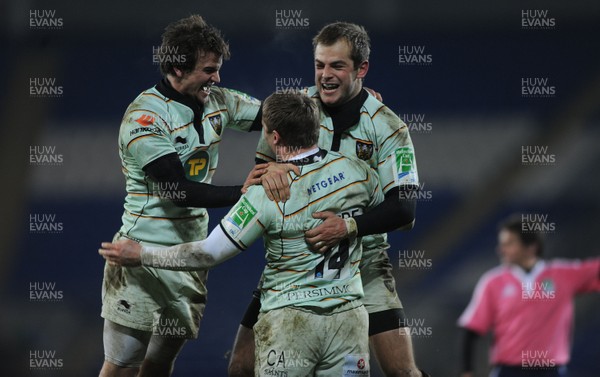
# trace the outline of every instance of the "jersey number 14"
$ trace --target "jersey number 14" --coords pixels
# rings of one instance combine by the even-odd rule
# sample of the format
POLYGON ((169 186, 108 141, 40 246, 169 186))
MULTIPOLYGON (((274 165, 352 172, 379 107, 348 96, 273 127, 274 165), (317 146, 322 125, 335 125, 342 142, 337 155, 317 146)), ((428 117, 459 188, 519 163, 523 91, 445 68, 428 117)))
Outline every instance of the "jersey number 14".
POLYGON ((344 269, 345 265, 349 258, 350 239, 343 239, 336 248, 330 250, 323 255, 323 260, 315 267, 315 279, 319 279, 321 278, 329 280, 345 278, 348 273, 348 268, 344 269))

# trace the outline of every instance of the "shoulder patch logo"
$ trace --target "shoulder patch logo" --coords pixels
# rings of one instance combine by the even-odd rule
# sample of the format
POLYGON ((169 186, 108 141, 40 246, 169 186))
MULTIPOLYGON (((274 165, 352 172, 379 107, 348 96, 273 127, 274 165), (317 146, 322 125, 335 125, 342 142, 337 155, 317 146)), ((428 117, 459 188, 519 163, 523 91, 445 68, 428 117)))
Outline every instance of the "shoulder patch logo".
POLYGON ((418 177, 415 160, 413 147, 407 147, 396 148, 394 155, 395 159, 394 170, 395 182, 400 185, 401 184, 418 184, 418 177))
POLYGON ((257 211, 247 199, 246 197, 243 197, 237 204, 226 218, 223 225, 229 235, 234 238, 240 237, 243 230, 257 220, 257 211))
POLYGON ((222 131, 222 121, 221 116, 222 115, 218 114, 208 118, 210 124, 215 132, 220 136, 222 131))
POLYGON ((368 160, 372 157, 373 153, 373 144, 370 142, 357 140, 356 143, 356 154, 359 159, 364 160, 368 160))
POLYGON ((555 292, 555 285, 554 281, 550 278, 547 278, 542 281, 542 290, 545 292, 555 292))
POLYGON ((145 114, 136 119, 135 121, 144 127, 147 127, 151 125, 155 122, 155 117, 145 114))

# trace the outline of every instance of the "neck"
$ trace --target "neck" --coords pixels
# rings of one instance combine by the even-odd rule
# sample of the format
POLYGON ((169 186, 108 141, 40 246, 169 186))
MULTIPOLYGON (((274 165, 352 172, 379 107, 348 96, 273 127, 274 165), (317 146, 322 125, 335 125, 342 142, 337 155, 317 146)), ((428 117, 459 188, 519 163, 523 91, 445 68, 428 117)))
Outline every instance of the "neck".
POLYGON ((342 109, 353 101, 357 99, 362 90, 362 86, 360 86, 356 92, 346 101, 340 104, 334 105, 328 106, 330 105, 326 105, 324 106, 328 108, 331 110, 335 110, 337 111, 342 109))
POLYGON ((362 80, 357 86, 357 88, 355 92, 344 104, 349 102, 355 99, 361 92, 363 88, 362 85, 362 80))
POLYGON ((537 257, 531 257, 533 258, 528 258, 518 263, 518 266, 527 271, 528 271, 532 270, 536 263, 537 263, 538 259, 537 257))
POLYGON ((168 81, 172 88, 178 92, 183 95, 185 93, 182 93, 181 89, 181 85, 177 79, 177 78, 170 74, 169 73, 166 77, 167 81, 168 81))
POLYGON ((317 145, 315 145, 306 148, 290 147, 281 146, 283 147, 277 147, 277 161, 291 161, 301 159, 311 155, 318 152, 319 149, 317 145))

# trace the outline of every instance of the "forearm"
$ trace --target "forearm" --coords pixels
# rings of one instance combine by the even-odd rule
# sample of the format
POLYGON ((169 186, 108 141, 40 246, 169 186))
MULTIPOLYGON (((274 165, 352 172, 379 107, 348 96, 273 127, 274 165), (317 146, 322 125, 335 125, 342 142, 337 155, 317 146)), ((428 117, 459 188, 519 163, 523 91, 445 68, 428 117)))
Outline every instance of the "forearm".
POLYGON ((142 265, 161 269, 176 270, 207 270, 242 252, 225 235, 220 226, 217 226, 205 240, 181 244, 169 247, 162 247, 142 246, 141 253, 141 259, 142 265))
POLYGON ((186 178, 184 170, 180 160, 176 153, 172 153, 161 157, 153 161, 144 167, 145 173, 158 184, 151 184, 151 194, 158 195, 166 200, 170 200, 175 205, 179 207, 188 207, 211 208, 227 207, 236 203, 241 196, 241 192, 242 186, 216 186, 209 184, 191 181, 186 178))
POLYGON ((184 194, 182 199, 174 199, 173 202, 176 206, 181 207, 215 208, 228 207, 232 206, 240 199, 241 195, 242 186, 217 186, 209 184, 194 182, 187 180, 182 180, 180 185, 184 194))
POLYGON ((261 131, 262 129, 262 102, 261 104, 255 119, 254 120, 249 130, 250 131, 261 131))
POLYGON ((472 372, 473 370, 473 363, 474 349, 475 343, 479 335, 475 332, 468 329, 464 329, 463 338, 462 348, 461 369, 461 373, 472 372))
POLYGON ((367 235, 384 233, 402 228, 403 229, 410 229, 415 219, 416 205, 416 200, 399 199, 400 194, 398 188, 394 188, 387 192, 384 201, 365 214, 355 217, 358 230, 358 236, 363 236, 367 235))

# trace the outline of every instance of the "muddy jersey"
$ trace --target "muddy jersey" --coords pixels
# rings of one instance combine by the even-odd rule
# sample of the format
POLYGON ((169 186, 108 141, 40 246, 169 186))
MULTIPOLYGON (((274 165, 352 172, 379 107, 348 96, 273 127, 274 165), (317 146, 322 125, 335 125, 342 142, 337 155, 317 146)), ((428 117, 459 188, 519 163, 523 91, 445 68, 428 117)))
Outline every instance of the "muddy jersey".
POLYGON ((178 93, 164 79, 158 85, 141 93, 128 107, 122 121, 119 136, 119 151, 127 190, 120 232, 128 237, 159 245, 171 245, 198 240, 199 229, 208 227, 208 215, 206 209, 177 207, 172 200, 184 199, 185 192, 174 187, 175 183, 169 184, 156 182, 146 175, 142 168, 158 158, 173 153, 177 153, 184 169, 187 179, 197 182, 210 183, 218 162, 218 147, 225 127, 245 131, 249 130, 257 114, 260 105, 259 101, 242 93, 229 89, 213 87, 206 104, 200 106, 192 99, 178 93))
MULTIPOLYGON (((384 193, 395 187, 404 185, 419 186, 419 181, 414 149, 408 128, 404 122, 390 109, 369 94, 360 109, 360 117, 358 123, 336 136, 334 131, 333 120, 324 109, 318 95, 317 87, 306 88, 306 94, 315 99, 320 109, 320 131, 318 144, 321 149, 338 151, 347 156, 354 157, 364 161, 376 172, 382 189, 384 193)), ((387 248, 387 238, 386 234, 363 236, 363 245, 366 249, 387 248)), ((257 149, 256 157, 261 160, 274 161, 274 154, 261 136, 257 149)))
POLYGON ((248 191, 222 220, 221 225, 225 233, 239 248, 244 249, 262 235, 264 239, 265 255, 267 263, 263 275, 261 298, 261 312, 289 306, 330 309, 363 296, 359 267, 362 251, 359 238, 346 239, 335 248, 324 254, 310 252, 303 232, 316 226, 323 220, 311 218, 313 213, 319 211, 332 211, 343 217, 360 214, 383 201, 383 195, 377 177, 367 165, 356 159, 351 159, 337 153, 320 150, 310 163, 299 166, 301 173, 297 176, 291 172, 291 198, 285 203, 277 203, 268 199, 262 186, 252 186, 248 191))

